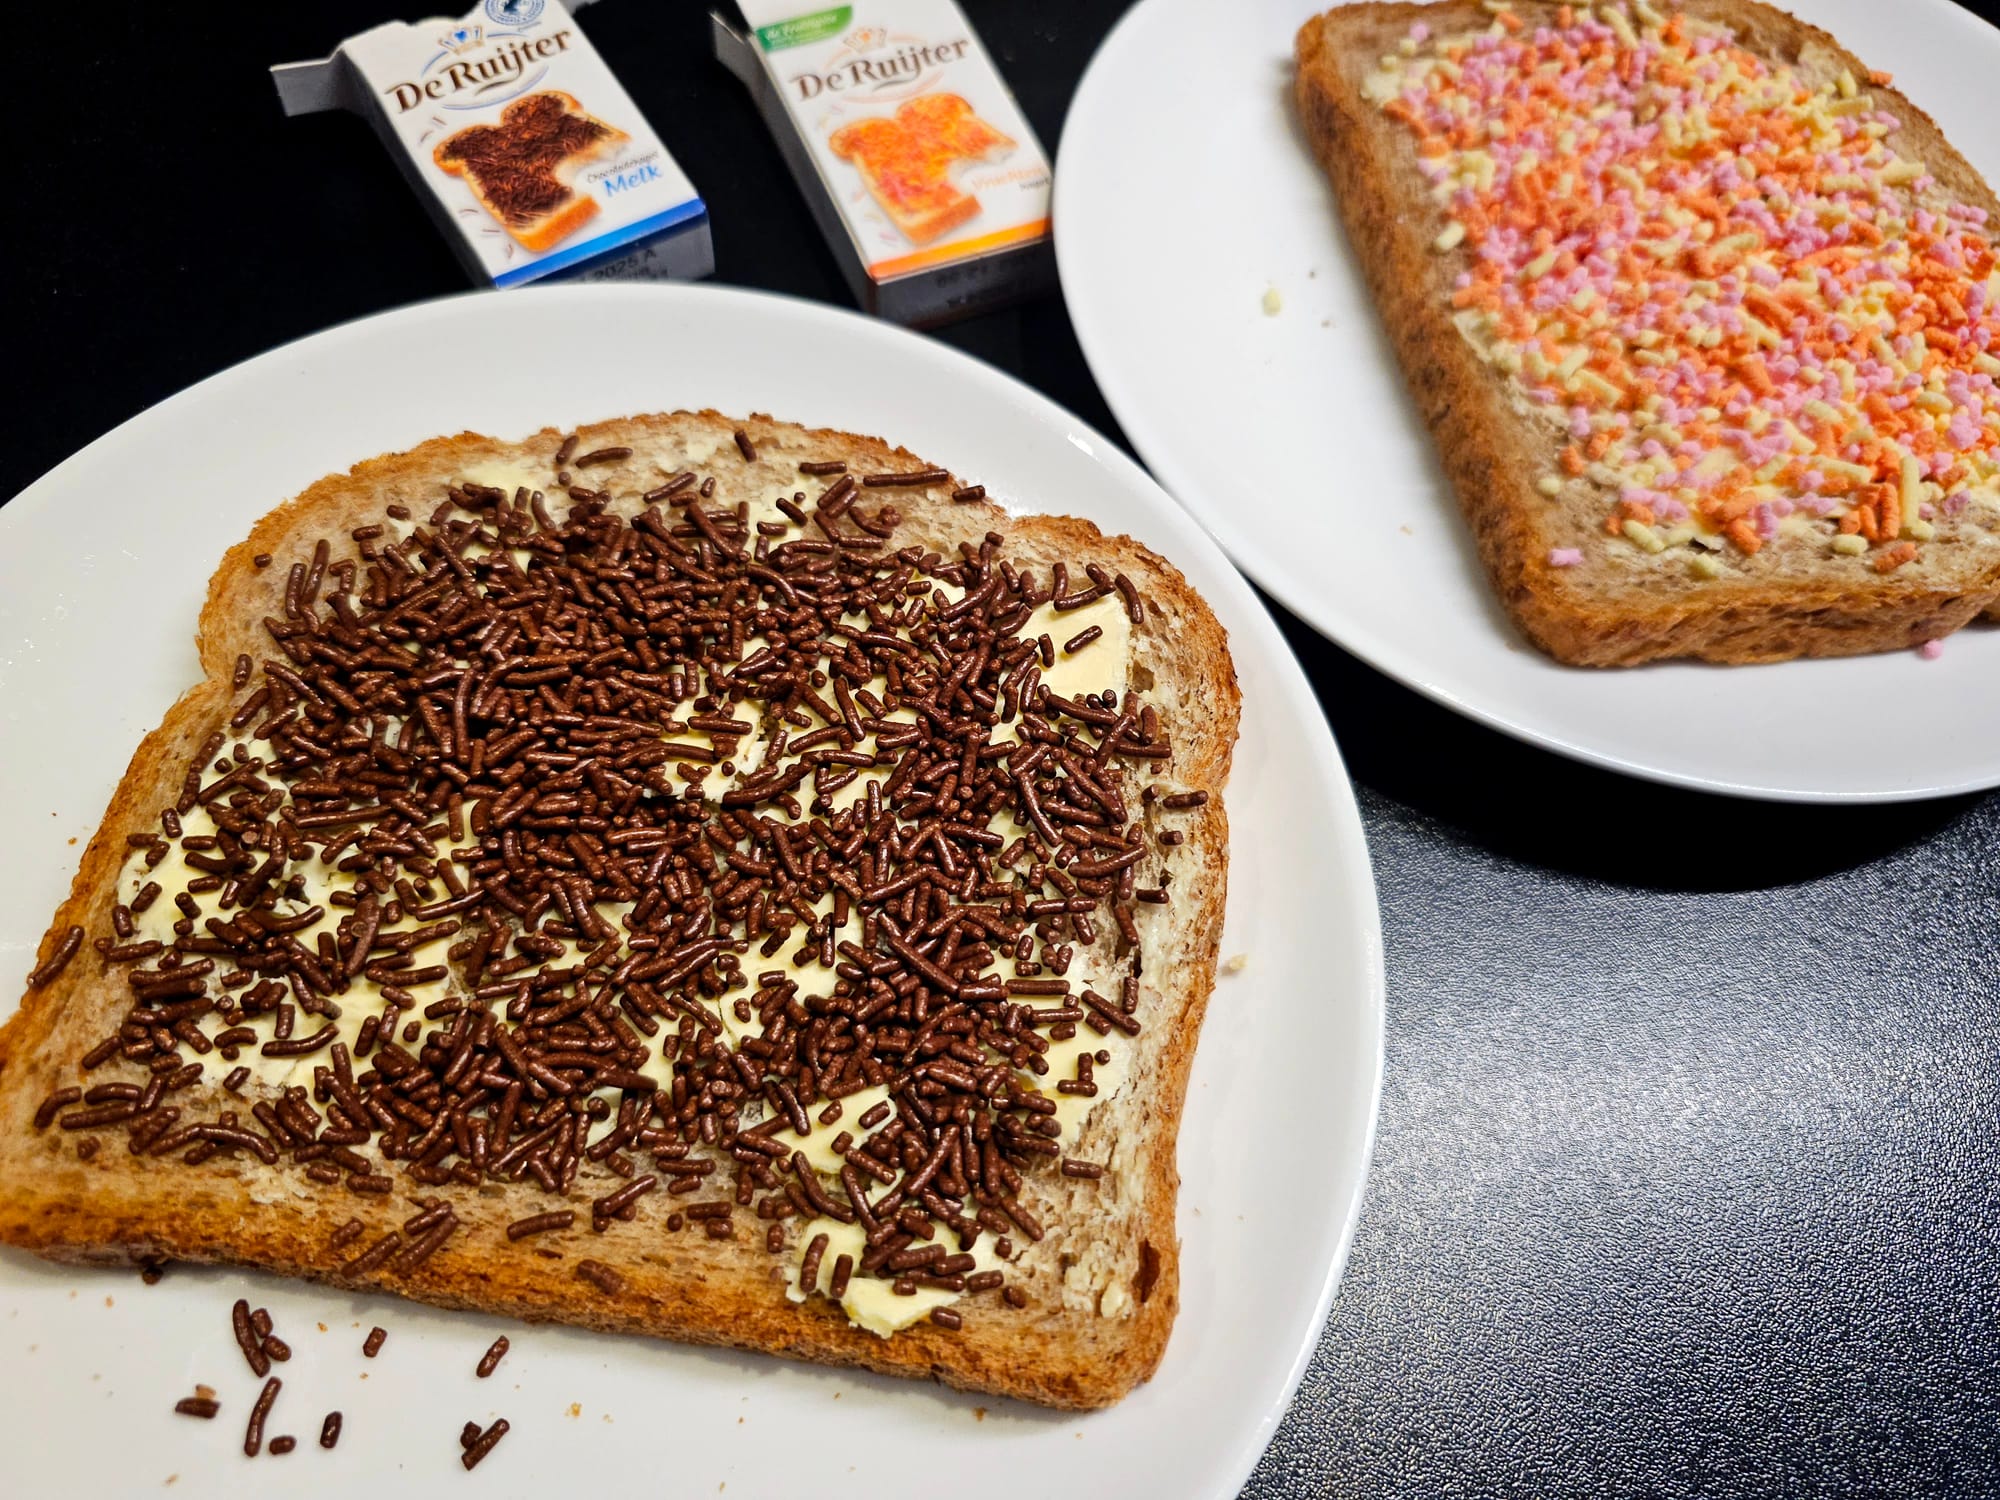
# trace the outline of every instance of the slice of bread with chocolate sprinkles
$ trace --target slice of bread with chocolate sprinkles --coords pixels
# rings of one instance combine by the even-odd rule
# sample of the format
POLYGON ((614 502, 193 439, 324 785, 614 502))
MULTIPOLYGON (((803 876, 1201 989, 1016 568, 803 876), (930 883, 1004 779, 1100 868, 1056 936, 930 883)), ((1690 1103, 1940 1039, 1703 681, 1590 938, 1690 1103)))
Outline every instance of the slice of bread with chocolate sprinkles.
POLYGON ((1966 624, 2000 597, 2000 322, 1992 190, 1922 110, 1825 32, 1757 0, 1449 1, 1339 4, 1298 31, 1296 103, 1424 422, 1429 426, 1495 592, 1529 640, 1567 664, 1613 666, 1679 656, 1736 664, 1889 650, 1928 642, 1966 624))
POLYGON ((262 520, 214 575, 197 634, 206 674, 137 750, 43 945, 21 1009, 0 1031, 0 1240, 64 1261, 238 1263, 464 1307, 870 1368, 1076 1409, 1113 1403, 1156 1368, 1178 1305, 1175 1142, 1186 1079, 1213 979, 1227 876, 1226 784, 1240 705, 1224 632, 1176 568, 1138 543, 1071 518, 1009 514, 948 472, 873 438, 706 412, 634 417, 512 442, 461 433, 327 477, 262 520))

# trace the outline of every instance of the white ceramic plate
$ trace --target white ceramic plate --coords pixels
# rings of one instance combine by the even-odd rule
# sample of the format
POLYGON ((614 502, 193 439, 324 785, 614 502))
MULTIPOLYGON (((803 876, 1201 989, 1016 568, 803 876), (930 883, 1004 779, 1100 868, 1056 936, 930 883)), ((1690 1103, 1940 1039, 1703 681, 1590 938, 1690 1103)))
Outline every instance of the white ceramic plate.
MULTIPOLYGON (((1055 181, 1056 242, 1062 283, 1084 351, 1113 411, 1151 470, 1260 584, 1319 630, 1409 686, 1496 728, 1589 762, 1663 781, 1756 797, 1829 801, 1915 798, 2000 784, 2000 631, 1975 626, 1951 638, 1933 663, 1909 653, 1742 669, 1674 663, 1612 673, 1561 667, 1525 643, 1494 600, 1348 248, 1332 197, 1291 109, 1292 39, 1316 0, 1242 0, 1225 14, 1209 0, 1146 0, 1120 22, 1091 64, 1067 118, 1055 181), (1276 316, 1263 311, 1267 288, 1279 293, 1276 316)), ((1990 106, 2000 33, 1946 0, 1784 0, 1790 10, 1832 31, 1924 107, 1989 180, 2000 181, 2000 116, 1990 106)))
POLYGON ((427 1493, 458 1481, 458 1428, 504 1414, 513 1430, 476 1475, 490 1493, 523 1493, 582 1477, 636 1494, 882 1496, 913 1474, 944 1474, 965 1500, 1059 1483, 1109 1493, 1233 1496, 1283 1412, 1324 1318, 1349 1243, 1372 1138, 1382 1048, 1382 962, 1372 879, 1349 783, 1312 693, 1267 614, 1208 538, 1109 442, 1026 387, 933 341, 825 307, 715 288, 558 288, 450 299, 340 327, 233 368, 146 412, 82 451, 0 511, 0 848, 0 989, 12 995, 133 746, 199 672, 190 633, 212 565, 258 516, 323 473, 463 427, 505 435, 636 411, 712 406, 885 435, 980 481, 1013 508, 1065 510, 1143 539, 1179 564, 1229 629, 1245 708, 1228 801, 1233 838, 1225 953, 1251 956, 1242 974, 1220 979, 1192 1077, 1181 1147, 1182 1312, 1159 1375, 1119 1407, 1086 1418, 770 1359, 514 1324, 239 1273, 177 1269, 150 1289, 132 1272, 85 1273, 0 1251, 0 1440, 11 1494, 143 1493, 178 1475, 178 1494, 279 1482, 288 1494, 427 1493), (256 1387, 229 1335, 229 1303, 241 1293, 267 1306, 296 1351, 270 1432, 299 1436, 297 1453, 245 1469, 240 1436, 256 1387), (225 1412, 211 1425, 170 1413, 197 1381, 219 1387, 225 1412), (480 1352, 503 1330, 514 1348, 491 1381, 471 1376, 480 1352), (322 1414, 343 1409, 347 1433, 331 1455, 315 1445, 322 1414), (379 1359, 363 1361, 359 1342, 375 1322, 392 1331, 379 1359), (1237 1145, 1251 1133, 1276 1147, 1267 1157, 1237 1145))

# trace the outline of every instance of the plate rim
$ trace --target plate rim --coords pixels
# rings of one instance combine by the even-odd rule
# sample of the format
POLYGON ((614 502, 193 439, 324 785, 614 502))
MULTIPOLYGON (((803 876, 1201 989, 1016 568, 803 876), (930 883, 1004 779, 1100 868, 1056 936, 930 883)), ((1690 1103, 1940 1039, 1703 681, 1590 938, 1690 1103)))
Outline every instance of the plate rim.
MULTIPOLYGON (((1245 1424, 1231 1447, 1215 1453, 1212 1494, 1226 1498, 1238 1494, 1288 1411, 1319 1342, 1354 1245, 1378 1138, 1385 1066, 1386 970, 1379 892, 1355 787, 1312 686, 1269 611, 1212 535, 1115 441, 1020 377, 950 345, 844 307, 763 289, 712 283, 663 282, 535 287, 535 298, 591 304, 620 299, 735 299, 780 318, 816 319, 912 350, 1022 404, 1022 420, 1062 432, 1119 488, 1144 499, 1177 547, 1214 548, 1213 573, 1248 639, 1279 681, 1270 709, 1281 725, 1286 714, 1296 720, 1308 761, 1323 786, 1342 853, 1335 868, 1350 888, 1361 943, 1353 962, 1361 985, 1357 1008, 1366 1042, 1363 1109, 1352 1196, 1332 1228, 1333 1245, 1312 1300, 1313 1312, 1296 1331, 1291 1353, 1256 1422, 1245 1424)), ((69 472, 116 442, 160 441, 152 429, 190 402, 228 399, 227 386, 367 336, 382 326, 451 315, 494 293, 466 290, 364 314, 291 339, 222 368, 133 413, 49 468, 0 506, 0 547, 30 518, 55 502, 69 472)))
MULTIPOLYGON (((1773 784, 1758 779, 1674 768, 1599 748, 1563 729, 1537 726, 1532 713, 1514 713, 1436 680, 1429 669, 1371 626, 1348 615, 1334 628, 1286 568, 1272 565, 1256 531, 1227 524, 1228 507, 1217 503, 1182 461, 1177 443, 1163 438, 1145 402, 1134 399, 1119 361, 1108 354, 1118 341, 1098 320, 1101 314, 1061 230, 1066 204, 1076 201, 1076 190, 1064 188, 1075 174, 1056 171, 1051 200, 1059 283, 1091 378, 1146 469, 1196 520, 1237 567, 1319 636, 1439 706, 1523 743, 1599 769, 1651 783, 1741 800, 1816 805, 1888 804, 1934 800, 2000 787, 2000 753, 1981 771, 1906 787, 1875 787, 1853 790, 1773 784)), ((1090 127, 1086 106, 1101 111, 1096 96, 1112 92, 1106 80, 1132 37, 1184 0, 1137 0, 1116 22, 1093 54, 1074 91, 1058 149, 1058 168, 1071 150, 1079 121, 1090 127)), ((1951 0, 1917 0, 1931 25, 1965 24, 1966 35, 1981 33, 1990 45, 2000 40, 2000 28, 1951 0)), ((1336 220, 1329 225, 1329 245, 1357 273, 1344 227, 1336 220)), ((1300 23, 1329 9, 1363 0, 1301 0, 1300 23)), ((1403 388, 1403 372, 1393 365, 1381 374, 1403 388)), ((1447 524, 1464 525, 1453 498, 1447 524)))

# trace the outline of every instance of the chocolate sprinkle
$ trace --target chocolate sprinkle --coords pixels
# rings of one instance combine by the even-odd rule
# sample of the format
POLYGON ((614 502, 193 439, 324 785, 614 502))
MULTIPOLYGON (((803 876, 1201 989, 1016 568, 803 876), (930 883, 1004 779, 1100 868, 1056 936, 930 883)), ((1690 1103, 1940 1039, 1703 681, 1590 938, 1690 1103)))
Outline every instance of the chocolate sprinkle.
POLYGON ((499 1336, 492 1344, 478 1362, 475 1371, 476 1377, 483 1379, 491 1376, 509 1350, 510 1342, 506 1336, 499 1336))
POLYGON ((864 476, 862 480, 863 485, 871 488, 886 487, 919 487, 944 483, 951 478, 947 470, 933 468, 924 470, 902 473, 881 473, 864 476))
POLYGON ((244 1441, 244 1451, 247 1456, 256 1457, 263 1444, 263 1430, 270 1410, 282 1386, 282 1381, 276 1377, 270 1377, 265 1383, 253 1407, 249 1420, 244 1441))
POLYGON ((461 1455, 461 1461, 464 1468, 469 1471, 475 1468, 508 1432, 510 1425, 505 1418, 495 1420, 461 1455))
POLYGON ((212 1419, 220 1412, 220 1403, 214 1399, 201 1397, 191 1397, 182 1399, 175 1404, 174 1412, 206 1420, 212 1419))
POLYGON ((254 1375, 261 1378, 269 1374, 271 1360, 264 1349, 264 1341, 253 1328, 249 1306, 246 1299, 238 1298, 232 1309, 232 1325, 236 1340, 254 1375))
POLYGON ((387 1331, 381 1327, 377 1326, 371 1329, 364 1342, 362 1349, 364 1357, 372 1359, 377 1356, 387 1337, 387 1331))
POLYGON ((328 1413, 323 1422, 319 1437, 319 1445, 324 1449, 331 1449, 335 1447, 341 1435, 344 1420, 342 1412, 336 1410, 328 1413))
POLYGON ((42 989, 60 975, 81 948, 85 934, 82 926, 72 925, 67 930, 48 960, 31 971, 26 980, 28 990, 42 989))
POLYGON ((73 1086, 58 1088, 42 1101, 33 1118, 33 1124, 36 1129, 46 1129, 62 1109, 84 1097, 82 1090, 73 1086))
POLYGON ((512 1222, 506 1227, 509 1240, 517 1240, 547 1231, 567 1229, 573 1225, 575 1218, 574 1210, 556 1210, 535 1215, 512 1222))

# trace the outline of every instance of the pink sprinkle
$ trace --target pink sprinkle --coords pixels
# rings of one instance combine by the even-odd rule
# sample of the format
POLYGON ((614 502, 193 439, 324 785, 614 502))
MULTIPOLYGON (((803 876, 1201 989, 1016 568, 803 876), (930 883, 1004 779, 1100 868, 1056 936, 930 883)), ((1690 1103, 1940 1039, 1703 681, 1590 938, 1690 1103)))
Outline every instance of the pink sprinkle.
POLYGON ((1917 653, 1921 659, 1929 661, 1938 659, 1943 653, 1943 642, 1937 638, 1925 642, 1918 648, 1917 653))
POLYGON ((1572 548, 1553 548, 1548 555, 1549 564, 1554 567, 1570 567, 1579 565, 1583 560, 1583 555, 1580 549, 1572 548))

